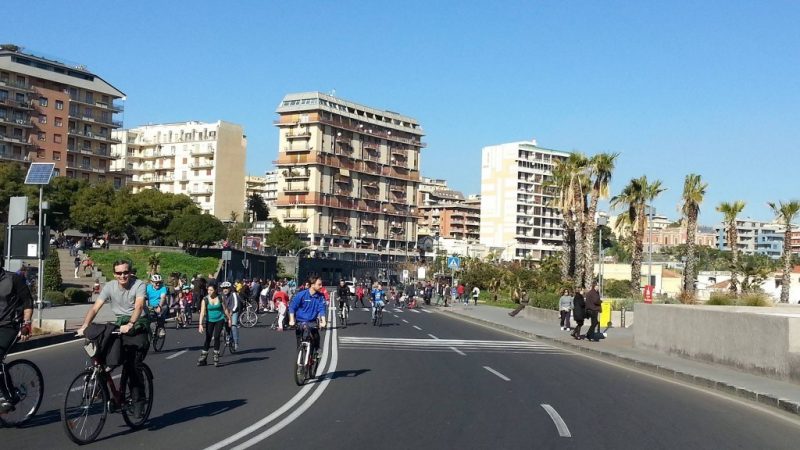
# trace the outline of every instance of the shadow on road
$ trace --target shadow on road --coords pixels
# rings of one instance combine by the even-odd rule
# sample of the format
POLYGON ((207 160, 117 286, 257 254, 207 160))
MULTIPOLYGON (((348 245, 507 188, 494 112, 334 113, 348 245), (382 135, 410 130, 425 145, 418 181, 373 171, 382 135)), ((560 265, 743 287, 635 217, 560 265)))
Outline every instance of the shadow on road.
POLYGON ((184 407, 174 411, 166 413, 158 417, 149 419, 147 428, 152 431, 161 429, 189 421, 201 417, 213 416, 225 413, 247 403, 246 399, 236 399, 238 400, 220 401, 199 404, 192 406, 184 407))
POLYGON ((338 371, 326 374, 324 374, 321 378, 334 380, 340 378, 348 378, 356 377, 360 375, 370 371, 370 369, 359 369, 357 370, 346 370, 338 371))
POLYGON ((61 422, 61 415, 60 410, 56 409, 52 409, 43 413, 38 413, 27 423, 19 428, 23 429, 30 428, 47 425, 52 423, 61 422))
MULTIPOLYGON (((270 358, 265 356, 266 357, 256 357, 242 358, 228 362, 222 362, 219 367, 223 367, 232 365, 252 362, 265 360, 270 358)), ((237 353, 233 355, 239 355, 239 353, 237 353)))
POLYGON ((275 347, 268 347, 264 348, 258 348, 254 349, 240 350, 235 353, 235 355, 249 354, 254 353, 259 353, 272 351, 276 349, 275 347))

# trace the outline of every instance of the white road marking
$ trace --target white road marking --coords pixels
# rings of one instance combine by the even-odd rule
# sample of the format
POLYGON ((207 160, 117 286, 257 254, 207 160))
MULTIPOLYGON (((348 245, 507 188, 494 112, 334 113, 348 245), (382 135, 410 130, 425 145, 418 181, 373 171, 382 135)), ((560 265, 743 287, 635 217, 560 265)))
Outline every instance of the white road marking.
POLYGON ((483 368, 497 376, 505 381, 510 381, 510 378, 507 377, 501 373, 495 370, 488 366, 483 366, 483 368))
POLYGON ((46 349, 65 345, 85 341, 81 339, 75 339, 68 341, 50 345, 23 351, 9 353, 8 355, 9 357, 28 353, 46 349))
POLYGON ((405 323, 409 323, 407 320, 403 319, 401 320, 405 323))
POLYGON ((183 350, 167 357, 165 358, 168 359, 172 359, 177 357, 187 352, 189 350, 183 350))
POLYGON ((415 313, 419 313, 421 312, 416 309, 411 309, 410 311, 414 312, 415 313))
POLYGON ((423 312, 428 313, 432 313, 432 311, 426 309, 422 309, 423 312))
POLYGON ((416 330, 422 331, 422 329, 416 325, 414 325, 413 328, 418 329, 416 330))
POLYGON ((541 406, 548 414, 551 418, 555 424, 559 434, 562 437, 571 437, 571 434, 565 422, 554 408, 548 404, 541 404, 541 406))
POLYGON ((429 335, 432 339, 436 340, 440 339, 439 338, 431 334, 428 334, 428 337, 429 335))
MULTIPOLYGON (((266 434, 263 438, 257 439, 262 435, 273 430, 270 435, 279 430, 275 429, 279 424, 283 428, 296 418, 295 414, 300 410, 304 411, 318 398, 329 380, 326 380, 321 383, 307 384, 303 386, 299 392, 280 408, 252 425, 229 437, 213 445, 206 448, 206 450, 218 450, 244 438, 262 428, 296 406, 309 391, 319 387, 307 400, 290 415, 276 425, 235 448, 246 448, 270 436, 266 434)), ((326 333, 322 359, 318 368, 318 373, 323 370, 328 362, 329 349, 333 346, 331 367, 327 370, 331 373, 335 371, 338 352, 337 340, 333 336, 339 334, 334 320, 335 316, 331 311, 329 320, 332 324, 330 331, 326 333)))
POLYGON ((466 356, 466 354, 455 347, 449 347, 450 349, 459 354, 463 356, 466 356))

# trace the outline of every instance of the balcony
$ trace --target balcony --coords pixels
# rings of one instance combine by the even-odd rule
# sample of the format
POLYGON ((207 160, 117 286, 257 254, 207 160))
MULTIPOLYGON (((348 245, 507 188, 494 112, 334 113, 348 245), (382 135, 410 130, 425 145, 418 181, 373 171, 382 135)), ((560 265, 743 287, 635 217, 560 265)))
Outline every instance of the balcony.
POLYGON ((0 86, 9 88, 13 90, 31 93, 35 92, 33 86, 28 83, 8 80, 0 80, 0 86))
POLYGON ((297 184, 290 183, 284 188, 284 192, 288 194, 294 194, 305 193, 309 192, 309 186, 307 183, 297 184))
POLYGON ((310 171, 306 169, 306 170, 291 169, 286 169, 281 172, 285 180, 295 180, 308 179, 310 176, 310 171))
POLYGON ((348 215, 333 215, 331 220, 335 223, 339 223, 347 225, 350 221, 350 216, 348 215))
POLYGON ((388 189, 392 192, 400 193, 405 194, 406 192, 406 186, 402 185, 390 184, 388 189))
POLYGON ((25 137, 26 136, 15 136, 7 135, 3 133, 0 133, 0 141, 4 141, 7 142, 21 145, 26 146, 34 146, 34 144, 29 143, 25 137))
POLYGON ((337 195, 350 196, 352 193, 352 188, 351 186, 339 187, 338 186, 334 188, 334 194, 337 195))
POLYGON ((309 214, 304 213, 290 212, 290 213, 284 216, 283 219, 286 222, 303 222, 307 221, 310 216, 309 214))
POLYGON ((21 154, 14 154, 10 153, 0 152, 0 160, 24 161, 29 161, 30 159, 28 157, 21 154))
POLYGON ((390 153, 392 157, 398 159, 407 160, 407 153, 405 149, 393 148, 392 148, 390 153))
POLYGON ((5 124, 17 127, 28 128, 33 128, 33 124, 31 124, 29 117, 18 118, 14 118, 7 116, 0 116, 0 124, 5 124))
POLYGON ((213 193, 214 192, 212 187, 200 187, 198 188, 190 189, 189 192, 190 195, 208 195, 213 193))
MULTIPOLYGON (((425 147, 426 144, 417 139, 401 137, 394 129, 391 134, 378 128, 371 133, 372 136, 395 142, 421 147, 425 147)), ((352 131, 360 134, 364 133, 364 129, 355 124, 351 124, 348 120, 333 118, 334 119, 319 118, 316 122, 344 130, 352 131)), ((275 121, 275 124, 280 126, 289 124, 293 124, 296 122, 282 123, 279 121, 275 121)))
POLYGON ((288 146, 283 148, 283 153, 289 154, 302 153, 307 153, 311 151, 313 149, 308 145, 307 144, 301 147, 296 147, 288 146))
POLYGON ((192 149, 190 152, 190 156, 195 156, 214 155, 214 148, 212 147, 205 147, 207 148, 192 149))
POLYGON ((361 197, 365 199, 374 200, 378 200, 379 198, 379 193, 375 192, 371 192, 367 190, 363 189, 361 193, 361 197))
POLYGON ((193 162, 189 164, 190 168, 196 169, 207 168, 213 168, 214 166, 214 161, 212 160, 202 160, 204 161, 193 162))
POLYGON ((334 177, 334 183, 341 185, 351 185, 352 181, 352 179, 347 175, 341 174, 341 173, 335 176, 334 177))
POLYGON ((34 109, 29 101, 19 101, 9 98, 0 98, 0 105, 8 106, 14 108, 30 111, 34 109))
POLYGON ((353 149, 350 147, 346 145, 339 145, 341 146, 336 146, 334 150, 334 154, 348 157, 352 157, 353 153, 353 149))
POLYGON ((309 131, 289 131, 286 135, 286 139, 288 140, 301 139, 310 139, 311 137, 311 132, 309 131))
POLYGON ((114 144, 118 144, 122 142, 106 134, 100 133, 94 133, 90 131, 86 131, 82 132, 76 129, 71 129, 68 131, 69 135, 77 136, 85 138, 114 144))
POLYGON ((368 153, 364 155, 363 154, 363 159, 368 162, 377 163, 381 162, 380 161, 380 155, 378 154, 372 154, 368 153))

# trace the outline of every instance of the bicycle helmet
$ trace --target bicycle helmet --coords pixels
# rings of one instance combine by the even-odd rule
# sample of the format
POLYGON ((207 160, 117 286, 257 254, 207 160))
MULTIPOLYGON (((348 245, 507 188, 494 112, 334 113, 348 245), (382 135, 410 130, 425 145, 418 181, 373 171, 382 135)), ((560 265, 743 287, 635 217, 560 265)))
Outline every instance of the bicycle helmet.
POLYGON ((182 286, 182 290, 185 291, 190 291, 192 289, 190 285, 186 284, 182 286))
POLYGON ((231 288, 232 284, 229 282, 225 281, 220 284, 220 288, 231 288))
POLYGON ((160 282, 162 281, 162 277, 158 274, 153 274, 150 279, 154 282, 160 282))

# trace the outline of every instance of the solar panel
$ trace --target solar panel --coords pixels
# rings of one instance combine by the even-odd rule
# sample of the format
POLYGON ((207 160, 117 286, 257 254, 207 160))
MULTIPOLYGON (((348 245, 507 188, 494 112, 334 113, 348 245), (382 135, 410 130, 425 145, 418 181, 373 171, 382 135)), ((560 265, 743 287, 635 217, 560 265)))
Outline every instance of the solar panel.
POLYGON ((32 163, 28 171, 24 184, 29 185, 48 185, 53 175, 55 163, 32 163))

